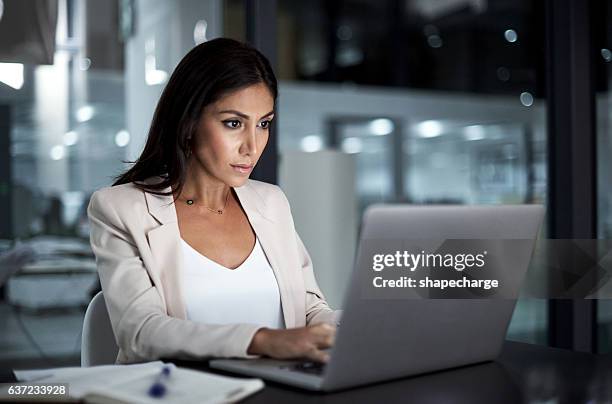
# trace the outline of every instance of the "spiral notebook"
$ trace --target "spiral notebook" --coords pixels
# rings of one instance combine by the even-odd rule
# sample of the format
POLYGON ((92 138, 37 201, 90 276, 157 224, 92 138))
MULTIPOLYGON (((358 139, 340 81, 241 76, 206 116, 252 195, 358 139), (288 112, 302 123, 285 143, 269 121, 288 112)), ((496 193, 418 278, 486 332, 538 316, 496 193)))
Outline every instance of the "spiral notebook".
MULTIPOLYGON (((69 387, 69 396, 71 400, 97 404, 124 403, 166 403, 170 404, 201 403, 227 403, 236 402, 262 389, 265 385, 261 379, 242 379, 229 377, 182 368, 158 361, 141 364, 125 365, 109 365, 84 368, 75 367, 38 370, 14 371, 17 380, 21 383, 67 383, 69 387), (157 380, 161 371, 164 366, 170 366, 172 371, 165 382, 166 393, 160 398, 152 397, 149 392, 152 384, 157 380)), ((16 396, 0 397, 0 401, 20 401, 16 396)), ((53 401, 52 397, 41 397, 41 401, 53 401)), ((56 398, 62 401, 66 400, 65 396, 56 398)), ((29 397, 28 401, 36 400, 36 397, 29 397)))

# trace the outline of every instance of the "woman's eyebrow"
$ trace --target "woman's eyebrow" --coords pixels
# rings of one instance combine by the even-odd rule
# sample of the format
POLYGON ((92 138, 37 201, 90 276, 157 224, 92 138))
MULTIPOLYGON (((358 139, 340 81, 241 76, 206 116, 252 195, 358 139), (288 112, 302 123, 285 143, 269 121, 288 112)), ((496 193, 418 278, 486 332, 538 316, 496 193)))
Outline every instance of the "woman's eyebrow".
MULTIPOLYGON (((250 119, 249 116, 243 113, 236 110, 224 110, 217 112, 220 114, 225 113, 229 113, 237 115, 245 119, 250 119)), ((275 113, 273 112, 275 111, 271 111, 269 112, 260 118, 261 119, 269 116, 275 113)))

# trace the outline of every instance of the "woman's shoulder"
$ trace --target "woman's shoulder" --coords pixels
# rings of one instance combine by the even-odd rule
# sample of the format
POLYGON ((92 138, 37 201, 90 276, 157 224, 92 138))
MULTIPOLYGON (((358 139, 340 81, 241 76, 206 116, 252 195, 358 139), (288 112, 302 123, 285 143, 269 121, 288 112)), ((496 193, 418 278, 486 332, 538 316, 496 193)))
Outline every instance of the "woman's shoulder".
POLYGON ((137 186, 136 184, 132 183, 126 183, 118 185, 111 186, 107 186, 99 189, 92 194, 92 198, 95 197, 107 200, 111 200, 119 202, 120 201, 130 201, 144 198, 144 191, 137 186))
POLYGON ((104 187, 99 189, 92 194, 89 204, 89 210, 93 209, 99 211, 111 210, 116 212, 129 211, 133 213, 139 206, 146 207, 145 192, 134 183, 126 183, 118 185, 104 187))

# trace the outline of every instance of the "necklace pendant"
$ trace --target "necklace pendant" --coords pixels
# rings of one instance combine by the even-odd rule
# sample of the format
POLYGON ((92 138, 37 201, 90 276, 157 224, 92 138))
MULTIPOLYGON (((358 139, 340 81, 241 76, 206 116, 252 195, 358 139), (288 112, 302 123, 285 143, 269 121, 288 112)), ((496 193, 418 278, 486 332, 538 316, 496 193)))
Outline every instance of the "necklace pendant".
POLYGON ((187 199, 186 202, 188 205, 193 205, 194 201, 191 199, 187 199))
POLYGON ((219 214, 223 214, 223 210, 218 210, 217 213, 219 214))

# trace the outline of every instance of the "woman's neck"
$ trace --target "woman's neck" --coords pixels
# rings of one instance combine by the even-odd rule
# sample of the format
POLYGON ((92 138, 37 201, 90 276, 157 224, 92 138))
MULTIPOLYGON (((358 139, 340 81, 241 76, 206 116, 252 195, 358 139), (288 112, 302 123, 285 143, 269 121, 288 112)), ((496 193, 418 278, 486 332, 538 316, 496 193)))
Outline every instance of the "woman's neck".
POLYGON ((188 172, 185 181, 179 196, 175 194, 178 200, 186 201, 190 200, 197 204, 216 209, 223 208, 227 201, 228 195, 231 190, 228 185, 218 180, 215 180, 204 174, 199 175, 188 172))

